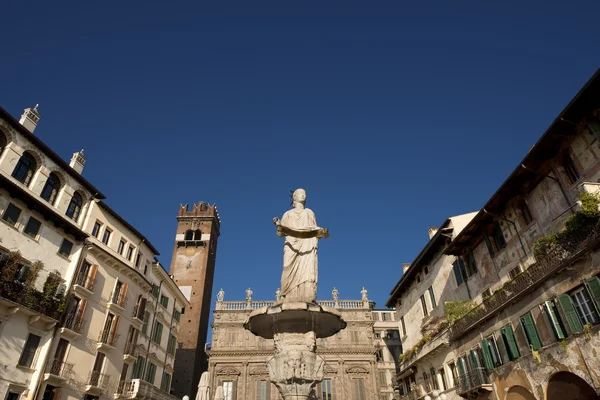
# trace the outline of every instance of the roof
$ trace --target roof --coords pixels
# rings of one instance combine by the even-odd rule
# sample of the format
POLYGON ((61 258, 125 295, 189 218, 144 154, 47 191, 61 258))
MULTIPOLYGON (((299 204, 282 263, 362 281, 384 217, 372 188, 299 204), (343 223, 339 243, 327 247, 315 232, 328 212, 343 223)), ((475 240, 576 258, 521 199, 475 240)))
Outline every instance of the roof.
POLYGON ((141 238, 144 243, 152 250, 155 255, 161 255, 158 251, 142 233, 140 232, 104 202, 99 200, 98 204, 107 211, 120 222, 128 229, 136 235, 141 238))
POLYGON ((595 73, 552 123, 540 138, 528 152, 515 169, 497 190, 473 219, 452 242, 446 251, 450 254, 458 254, 465 243, 469 242, 474 238, 479 236, 478 232, 481 226, 488 220, 494 218, 486 212, 497 213, 503 211, 507 201, 515 197, 515 193, 520 193, 524 187, 544 178, 542 174, 535 171, 549 160, 557 156, 561 149, 557 143, 563 142, 564 138, 575 134, 574 124, 581 120, 592 110, 600 108, 600 68, 595 73))
POLYGON ((14 117, 1 107, 0 108, 0 117, 1 117, 11 124, 10 125, 37 147, 46 155, 50 158, 67 173, 80 183, 84 187, 94 195, 97 199, 103 199, 106 197, 79 173, 72 168, 68 163, 25 127, 18 122, 14 117))

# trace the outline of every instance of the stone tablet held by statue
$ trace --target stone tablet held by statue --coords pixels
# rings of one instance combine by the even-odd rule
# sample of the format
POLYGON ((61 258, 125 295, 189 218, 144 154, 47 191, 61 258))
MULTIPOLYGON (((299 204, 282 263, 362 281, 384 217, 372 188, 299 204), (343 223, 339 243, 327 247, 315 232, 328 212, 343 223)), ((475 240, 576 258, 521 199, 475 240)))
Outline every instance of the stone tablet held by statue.
POLYGON ((281 295, 284 302, 296 301, 311 302, 316 302, 316 291, 318 272, 318 259, 317 254, 318 240, 329 236, 328 230, 317 226, 315 215, 312 210, 305 208, 306 198, 306 193, 304 189, 296 189, 293 193, 293 208, 285 213, 281 220, 274 217, 273 221, 277 227, 277 235, 285 238, 283 261, 283 269, 281 281, 281 295))

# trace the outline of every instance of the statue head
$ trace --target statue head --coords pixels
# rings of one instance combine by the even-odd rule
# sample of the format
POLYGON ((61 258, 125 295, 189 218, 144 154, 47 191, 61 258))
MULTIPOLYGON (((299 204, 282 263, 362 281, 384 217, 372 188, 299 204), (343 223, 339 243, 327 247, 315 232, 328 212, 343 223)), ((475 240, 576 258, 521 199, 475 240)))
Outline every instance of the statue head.
POLYGON ((306 192, 303 188, 298 188, 293 192, 292 197, 294 206, 297 203, 305 204, 306 200, 306 192))

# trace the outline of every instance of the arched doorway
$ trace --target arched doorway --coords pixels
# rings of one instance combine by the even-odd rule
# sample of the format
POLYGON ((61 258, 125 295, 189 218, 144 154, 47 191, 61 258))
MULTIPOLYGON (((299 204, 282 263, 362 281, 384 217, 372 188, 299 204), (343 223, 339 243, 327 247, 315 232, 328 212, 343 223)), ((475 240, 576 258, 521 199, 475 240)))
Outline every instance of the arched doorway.
POLYGON ((509 390, 505 400, 537 400, 530 391, 525 388, 521 386, 514 386, 509 389, 509 390))
POLYGON ((580 377, 569 372, 561 371, 552 376, 548 383, 547 394, 547 400, 600 400, 600 398, 592 387, 580 377))

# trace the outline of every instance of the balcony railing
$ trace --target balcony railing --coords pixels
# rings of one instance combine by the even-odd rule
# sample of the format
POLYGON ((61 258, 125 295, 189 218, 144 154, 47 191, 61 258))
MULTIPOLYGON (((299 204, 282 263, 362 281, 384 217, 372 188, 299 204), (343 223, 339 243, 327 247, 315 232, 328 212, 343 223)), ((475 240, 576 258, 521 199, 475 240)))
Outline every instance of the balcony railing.
POLYGON ((83 287, 91 292, 94 292, 95 278, 96 277, 90 277, 85 273, 80 273, 77 277, 75 284, 76 284, 83 287))
POLYGON ((120 335, 111 329, 105 329, 100 333, 98 341, 100 343, 102 343, 112 347, 115 347, 120 335))
POLYGON ((63 327, 68 329, 77 333, 81 333, 86 322, 83 318, 83 313, 80 311, 67 315, 64 322, 63 327))
POLYGON ((60 319, 62 313, 59 307, 61 300, 57 298, 45 298, 43 293, 32 288, 26 287, 23 283, 16 281, 4 281, 0 286, 0 296, 14 302, 22 305, 30 309, 45 315, 56 320, 60 319))
POLYGON ((136 344, 131 342, 127 342, 125 346, 124 354, 127 355, 134 357, 138 356, 137 355, 137 351, 136 344))
POLYGON ((67 378, 71 372, 74 364, 70 364, 58 359, 51 359, 48 363, 46 370, 47 373, 57 376, 67 378))
POLYGON ((469 371, 464 374, 459 375, 459 383, 457 389, 457 394, 465 394, 468 392, 477 390, 490 383, 489 377, 486 368, 476 368, 469 371))
POLYGON ((144 315, 145 307, 144 307, 139 303, 135 305, 134 308, 132 316, 133 318, 137 318, 138 320, 143 321, 144 317, 144 315))
POLYGON ((110 379, 108 375, 106 374, 101 373, 98 371, 93 371, 89 374, 88 383, 89 385, 93 387, 97 387, 99 388, 106 389, 109 383, 110 379))
POLYGON ((142 399, 165 400, 179 400, 179 398, 166 392, 163 390, 147 382, 140 379, 135 379, 123 382, 123 384, 118 384, 121 388, 121 393, 117 393, 131 399, 142 399))
POLYGON ((115 304, 123 308, 125 308, 127 303, 127 295, 123 296, 120 291, 116 291, 118 292, 111 292, 109 298, 111 303, 115 304))
POLYGON ((556 272, 575 260, 586 251, 590 250, 600 244, 600 224, 587 234, 569 242, 558 245, 549 251, 544 257, 533 264, 526 270, 507 283, 451 326, 451 340, 457 339, 473 328, 494 315, 507 305, 538 286, 556 272))
MULTIPOLYGON (((267 306, 272 306, 276 301, 253 301, 249 302, 243 301, 224 301, 222 302, 217 302, 216 307, 217 310, 255 310, 267 306)), ((321 300, 316 302, 322 306, 341 309, 369 309, 369 303, 358 300, 341 300, 337 301, 331 300, 321 300)))

